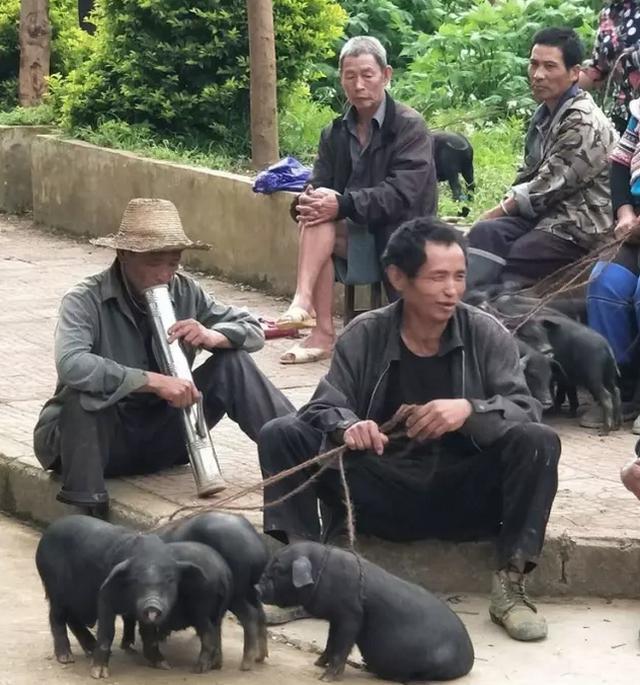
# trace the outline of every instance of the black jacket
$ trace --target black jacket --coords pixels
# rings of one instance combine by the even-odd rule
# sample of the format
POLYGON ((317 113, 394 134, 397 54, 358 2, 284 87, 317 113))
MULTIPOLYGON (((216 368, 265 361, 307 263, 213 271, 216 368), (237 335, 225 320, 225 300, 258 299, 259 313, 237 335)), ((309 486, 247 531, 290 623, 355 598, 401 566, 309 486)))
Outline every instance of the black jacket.
MULTIPOLYGON (((520 366, 517 346, 513 337, 496 318, 474 307, 460 303, 442 336, 439 354, 452 354, 452 384, 455 397, 469 399, 474 410, 460 430, 480 447, 488 446, 504 435, 513 426, 521 423, 541 421, 541 405, 529 392, 520 366)), ((298 411, 299 417, 324 433, 329 434, 359 420, 372 419, 378 423, 382 422, 390 368, 400 360, 400 334, 403 302, 399 301, 386 307, 359 316, 347 326, 337 342, 328 374, 321 380, 310 402, 298 411)))
POLYGON ((366 225, 375 236, 378 250, 381 254, 391 233, 403 222, 416 217, 435 214, 437 209, 437 183, 433 151, 433 140, 421 115, 410 107, 397 102, 387 94, 385 114, 382 127, 374 130, 368 153, 371 161, 365 181, 360 187, 347 186, 352 170, 349 134, 343 117, 338 117, 323 130, 310 184, 314 187, 328 187, 340 193, 338 219, 349 219, 358 224, 366 225))

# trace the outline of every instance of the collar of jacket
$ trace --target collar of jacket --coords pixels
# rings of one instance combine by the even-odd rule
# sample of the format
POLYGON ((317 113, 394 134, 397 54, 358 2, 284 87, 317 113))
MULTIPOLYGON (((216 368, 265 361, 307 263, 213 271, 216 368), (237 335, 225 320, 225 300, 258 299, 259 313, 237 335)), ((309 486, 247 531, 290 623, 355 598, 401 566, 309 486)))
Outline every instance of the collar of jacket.
MULTIPOLYGON (((388 306, 387 311, 392 323, 390 334, 387 337, 387 343, 384 356, 387 362, 398 361, 401 356, 401 334, 403 303, 402 298, 396 302, 388 306)), ((461 309, 464 305, 459 304, 456 308, 453 314, 443 332, 441 339, 437 356, 443 356, 458 348, 464 348, 464 344, 461 329, 460 313, 461 309)))
MULTIPOLYGON (((395 101, 388 92, 385 92, 385 113, 383 123, 380 131, 381 133, 379 141, 386 142, 396 136, 396 105, 395 101)), ((332 126, 334 132, 346 131, 346 123, 343 115, 334 119, 332 126)))

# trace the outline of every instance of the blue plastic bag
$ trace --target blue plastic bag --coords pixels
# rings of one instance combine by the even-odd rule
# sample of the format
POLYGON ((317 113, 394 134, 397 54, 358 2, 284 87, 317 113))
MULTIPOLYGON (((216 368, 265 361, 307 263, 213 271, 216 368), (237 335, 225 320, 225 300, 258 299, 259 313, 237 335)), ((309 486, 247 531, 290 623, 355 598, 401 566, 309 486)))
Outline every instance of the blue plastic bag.
POLYGON ((302 165, 295 157, 287 157, 280 160, 258 174, 254 182, 253 187, 254 192, 268 194, 278 191, 302 191, 307 183, 311 175, 311 169, 302 165))

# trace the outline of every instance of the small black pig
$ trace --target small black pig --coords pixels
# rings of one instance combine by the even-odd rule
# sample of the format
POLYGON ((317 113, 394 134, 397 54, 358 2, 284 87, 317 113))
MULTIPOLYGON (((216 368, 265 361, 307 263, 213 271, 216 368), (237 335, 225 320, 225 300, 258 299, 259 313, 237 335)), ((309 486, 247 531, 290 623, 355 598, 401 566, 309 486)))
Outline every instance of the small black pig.
POLYGON ((321 680, 332 681, 342 677, 347 659, 354 645, 358 646, 365 661, 367 670, 382 678, 396 681, 429 680, 446 680, 459 677, 469 672, 474 662, 473 646, 463 623, 447 605, 425 589, 394 576, 352 552, 311 542, 300 542, 282 548, 271 559, 259 583, 259 592, 263 602, 284 607, 302 605, 312 616, 330 621, 327 646, 315 664, 326 668, 321 680))
MULTIPOLYGON (((143 644, 143 655, 155 668, 168 668, 167 663, 159 649, 159 642, 164 640, 171 632, 194 627, 201 641, 201 652, 193 670, 197 673, 203 673, 212 669, 218 669, 222 667, 221 624, 231 598, 233 581, 230 569, 222 557, 208 546, 193 542, 166 543, 169 551, 179 565, 191 564, 202 571, 202 577, 190 582, 180 581, 178 588, 178 597, 167 619, 159 626, 140 622, 140 633, 143 644)), ((126 629, 132 633, 135 628, 135 618, 125 618, 126 629)))
POLYGON ((548 409, 554 405, 551 389, 553 374, 553 360, 547 355, 541 353, 520 339, 516 338, 520 355, 520 363, 523 370, 527 385, 533 397, 537 399, 542 405, 543 409, 548 409))
POLYGON ((67 631, 69 627, 86 653, 93 654, 92 678, 108 677, 108 662, 115 629, 116 614, 136 618, 144 628, 159 628, 169 617, 177 599, 180 584, 205 582, 202 569, 192 562, 176 561, 167 545, 157 535, 142 535, 88 516, 72 515, 58 520, 49 526, 41 538, 36 553, 36 563, 50 606, 49 616, 55 655, 60 664, 73 661, 67 631), (97 639, 87 629, 98 621, 97 639))
POLYGON ((622 414, 620 393, 617 383, 619 372, 611 347, 605 338, 596 331, 580 323, 561 315, 555 316, 545 316, 540 318, 553 350, 553 356, 560 369, 559 378, 560 393, 568 392, 573 412, 577 406, 576 386, 586 388, 603 410, 604 418, 603 432, 607 433, 620 427, 622 422, 622 414))
POLYGON ((468 192, 472 193, 475 188, 474 182, 473 149, 468 139, 460 134, 443 131, 432 131, 434 142, 434 160, 438 182, 448 181, 454 200, 459 201, 465 199, 459 179, 460 173, 465 180, 468 192))
POLYGON ((267 631, 264 610, 257 596, 255 587, 267 563, 269 555, 265 544, 251 524, 243 516, 220 512, 209 512, 192 517, 172 522, 157 529, 157 533, 165 542, 184 541, 192 541, 207 545, 218 552, 230 567, 233 578, 233 593, 229 607, 243 626, 244 634, 244 647, 241 670, 249 670, 255 662, 262 662, 268 655, 267 631))

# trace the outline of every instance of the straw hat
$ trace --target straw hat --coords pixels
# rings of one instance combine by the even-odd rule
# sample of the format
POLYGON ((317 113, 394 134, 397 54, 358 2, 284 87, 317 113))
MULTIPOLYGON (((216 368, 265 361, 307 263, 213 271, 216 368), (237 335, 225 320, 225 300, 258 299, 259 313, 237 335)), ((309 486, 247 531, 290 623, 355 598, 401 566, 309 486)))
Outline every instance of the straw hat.
POLYGON ((168 251, 187 249, 195 249, 206 250, 211 248, 207 244, 190 240, 184 232, 178 211, 174 204, 168 200, 149 198, 134 198, 128 204, 123 214, 118 233, 95 239, 89 241, 94 245, 135 252, 145 252, 168 251))

